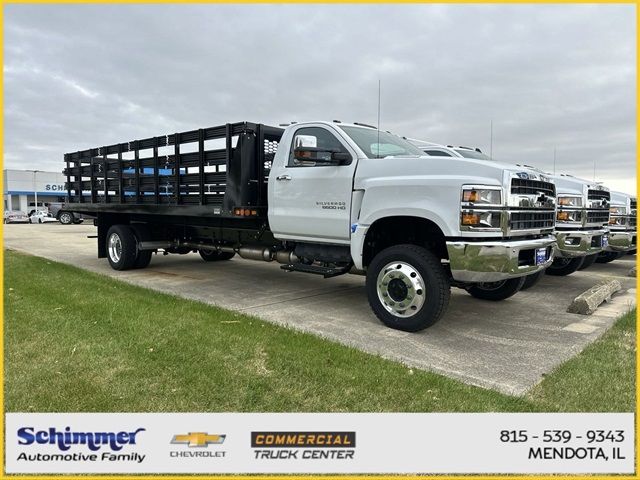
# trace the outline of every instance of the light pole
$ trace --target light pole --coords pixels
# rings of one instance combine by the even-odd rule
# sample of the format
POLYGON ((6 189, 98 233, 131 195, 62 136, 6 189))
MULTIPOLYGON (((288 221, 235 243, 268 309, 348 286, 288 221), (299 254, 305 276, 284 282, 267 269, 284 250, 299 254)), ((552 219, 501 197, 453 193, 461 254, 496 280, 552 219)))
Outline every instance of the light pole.
POLYGON ((39 171, 40 173, 40 170, 26 170, 33 173, 33 186, 34 196, 35 206, 34 213, 38 213, 38 202, 37 191, 36 176, 39 171))

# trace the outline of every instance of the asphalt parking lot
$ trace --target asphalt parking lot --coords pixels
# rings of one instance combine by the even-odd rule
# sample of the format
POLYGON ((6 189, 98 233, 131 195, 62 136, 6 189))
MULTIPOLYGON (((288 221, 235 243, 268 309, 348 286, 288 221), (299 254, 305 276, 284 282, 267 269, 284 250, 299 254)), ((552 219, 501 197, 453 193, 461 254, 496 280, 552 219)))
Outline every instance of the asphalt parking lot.
POLYGON ((264 320, 302 330, 419 368, 434 371, 468 383, 517 395, 525 393, 557 365, 576 354, 606 331, 617 317, 635 306, 635 277, 626 276, 635 262, 635 256, 628 256, 608 264, 598 264, 567 277, 544 276, 538 285, 503 302, 495 303, 475 299, 462 290, 453 289, 449 308, 444 318, 433 327, 419 333, 406 333, 385 328, 370 311, 366 298, 363 277, 349 275, 328 279, 301 273, 284 273, 276 262, 269 264, 236 258, 227 262, 205 263, 198 254, 155 256, 147 269, 119 272, 111 270, 106 259, 97 259, 96 239, 86 237, 97 232, 91 224, 66 226, 52 223, 40 225, 4 225, 4 247, 73 265, 141 286, 257 316, 264 320), (621 282, 624 289, 590 316, 564 313, 573 298, 603 279, 614 277, 621 282))

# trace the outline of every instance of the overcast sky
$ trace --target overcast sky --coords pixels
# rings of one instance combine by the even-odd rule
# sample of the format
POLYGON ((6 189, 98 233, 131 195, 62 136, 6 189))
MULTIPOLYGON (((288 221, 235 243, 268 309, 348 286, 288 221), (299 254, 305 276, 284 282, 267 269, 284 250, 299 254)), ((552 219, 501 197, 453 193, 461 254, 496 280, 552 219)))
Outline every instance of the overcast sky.
POLYGON ((556 170, 592 179, 595 159, 597 179, 618 190, 634 193, 636 169, 636 27, 634 5, 90 5, 5 5, 5 145, 4 168, 62 170, 62 153, 113 143, 242 120, 271 124, 307 120, 377 121, 378 79, 382 84, 381 128, 398 134, 439 143, 474 146, 490 150, 490 125, 493 120, 493 156, 500 160, 533 165, 552 171, 554 148, 558 149, 556 170))

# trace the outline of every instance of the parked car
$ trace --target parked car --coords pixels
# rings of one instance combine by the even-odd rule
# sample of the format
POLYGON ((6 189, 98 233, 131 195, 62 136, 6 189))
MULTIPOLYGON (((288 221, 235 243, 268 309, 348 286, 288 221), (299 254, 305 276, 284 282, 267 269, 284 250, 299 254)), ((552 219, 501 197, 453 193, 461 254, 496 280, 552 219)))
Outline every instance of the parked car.
POLYGON ((38 223, 43 224, 41 223, 57 222, 58 220, 50 213, 42 211, 39 211, 32 214, 29 218, 29 223, 38 223))
POLYGON ((13 210, 9 211, 4 211, 4 224, 13 223, 29 223, 29 217, 25 212, 17 210, 13 210))
POLYGON ((82 223, 84 219, 82 215, 68 210, 66 203, 53 202, 49 204, 49 211, 60 223, 65 225, 82 223))

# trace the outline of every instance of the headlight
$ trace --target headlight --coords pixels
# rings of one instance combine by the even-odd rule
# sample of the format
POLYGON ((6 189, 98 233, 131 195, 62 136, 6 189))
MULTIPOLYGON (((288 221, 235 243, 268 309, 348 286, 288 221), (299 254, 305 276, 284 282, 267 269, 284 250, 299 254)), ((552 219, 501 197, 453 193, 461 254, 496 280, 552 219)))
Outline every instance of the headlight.
POLYGON ((502 205, 501 194, 501 188, 477 188, 463 187, 461 201, 465 203, 487 205, 502 205))
POLYGON ((609 221, 609 225, 612 225, 625 226, 627 222, 627 218, 625 217, 610 217, 609 221))
POLYGON ((582 211, 558 211, 556 216, 557 222, 572 222, 577 223, 581 222, 582 216, 582 211))
POLYGON ((558 206, 577 207, 582 207, 582 199, 581 197, 569 196, 558 196, 558 206))
POLYGON ((610 207, 610 214, 613 215, 624 215, 626 212, 626 207, 618 206, 614 206, 616 207, 610 207))
POLYGON ((461 225, 464 227, 487 228, 500 228, 501 216, 501 211, 489 211, 483 212, 471 210, 463 210, 461 213, 461 225))

